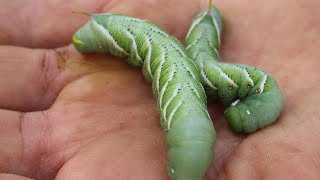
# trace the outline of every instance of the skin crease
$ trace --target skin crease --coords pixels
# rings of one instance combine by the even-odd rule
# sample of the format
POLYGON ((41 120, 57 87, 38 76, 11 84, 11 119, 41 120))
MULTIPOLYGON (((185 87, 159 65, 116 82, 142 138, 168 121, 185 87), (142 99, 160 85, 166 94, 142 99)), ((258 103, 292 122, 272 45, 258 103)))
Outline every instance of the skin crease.
MULTIPOLYGON (((0 179, 103 179, 169 179, 166 170, 166 147, 164 138, 159 122, 159 115, 156 109, 156 102, 152 95, 151 85, 144 80, 140 69, 135 69, 126 64, 124 60, 107 55, 92 55, 82 56, 70 45, 72 33, 86 22, 88 17, 71 13, 72 9, 88 12, 104 12, 121 13, 150 20, 181 40, 184 39, 193 15, 202 7, 207 7, 207 1, 187 1, 179 0, 171 1, 141 0, 132 2, 123 0, 105 1, 18 1, 2 1, 0 8, 0 105, 0 170, 0 179)), ((318 69, 319 65, 320 25, 319 13, 320 1, 314 0, 281 0, 259 1, 233 0, 227 1, 218 0, 213 1, 221 11, 224 18, 225 29, 222 44, 222 58, 227 62, 249 64, 265 70, 274 76, 283 92, 285 99, 285 109, 276 123, 269 127, 251 135, 247 136, 232 133, 223 117, 222 106, 210 104, 209 110, 217 131, 217 138, 214 163, 206 175, 206 179, 320 179, 320 173, 320 133, 319 108, 320 94, 318 69)))

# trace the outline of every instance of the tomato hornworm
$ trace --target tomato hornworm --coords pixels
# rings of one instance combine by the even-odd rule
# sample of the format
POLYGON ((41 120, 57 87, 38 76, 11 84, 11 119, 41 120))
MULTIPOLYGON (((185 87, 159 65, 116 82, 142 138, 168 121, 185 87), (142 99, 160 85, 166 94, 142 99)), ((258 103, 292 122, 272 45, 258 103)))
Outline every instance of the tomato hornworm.
POLYGON ((202 83, 205 88, 207 95, 209 99, 220 99, 227 108, 224 113, 227 120, 232 129, 237 132, 251 133, 259 129, 271 124, 276 120, 283 108, 283 98, 280 90, 275 80, 268 74, 254 67, 243 65, 230 64, 218 62, 219 58, 219 50, 221 42, 221 37, 223 25, 221 15, 216 7, 212 6, 210 1, 209 9, 201 12, 194 18, 186 37, 186 49, 188 54, 194 61, 198 68, 202 83))
POLYGON ((150 22, 122 15, 110 14, 93 14, 88 22, 73 35, 73 44, 80 53, 108 52, 116 56, 127 58, 128 63, 134 66, 141 67, 145 78, 152 81, 152 86, 153 92, 157 100, 158 108, 160 112, 161 125, 164 130, 168 147, 169 163, 167 169, 170 176, 174 179, 202 179, 206 171, 211 164, 213 157, 213 146, 215 142, 216 134, 211 120, 207 110, 207 100, 196 65, 186 54, 185 49, 181 43, 150 22))
POLYGON ((89 22, 76 32, 73 37, 73 43, 77 50, 83 53, 102 52, 108 52, 116 56, 127 58, 128 63, 134 66, 142 67, 143 73, 146 79, 152 81, 153 92, 157 99, 158 108, 160 112, 161 125, 165 132, 169 151, 169 159, 168 172, 172 179, 202 179, 213 158, 213 146, 215 142, 215 132, 206 107, 206 96, 203 85, 209 98, 214 99, 220 98, 227 107, 225 114, 229 124, 237 132, 251 133, 274 122, 282 110, 283 100, 280 90, 272 77, 264 72, 251 66, 219 63, 219 52, 222 29, 222 21, 219 11, 210 5, 209 9, 198 14, 194 19, 186 38, 187 53, 179 41, 168 35, 162 30, 150 22, 122 15, 108 14, 99 14, 91 15, 89 22))

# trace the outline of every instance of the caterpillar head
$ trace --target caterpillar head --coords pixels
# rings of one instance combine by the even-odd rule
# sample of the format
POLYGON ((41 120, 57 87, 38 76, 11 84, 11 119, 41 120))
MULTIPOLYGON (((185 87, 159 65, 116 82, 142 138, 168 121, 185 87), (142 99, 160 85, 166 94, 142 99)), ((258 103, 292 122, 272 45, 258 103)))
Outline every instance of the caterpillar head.
POLYGON ((79 52, 84 53, 89 53, 98 52, 98 53, 105 52, 109 52, 113 55, 123 57, 129 55, 122 49, 121 49, 115 41, 112 35, 113 30, 110 29, 109 23, 112 18, 118 18, 118 15, 112 16, 109 14, 92 14, 90 20, 73 35, 72 41, 74 46, 79 52))

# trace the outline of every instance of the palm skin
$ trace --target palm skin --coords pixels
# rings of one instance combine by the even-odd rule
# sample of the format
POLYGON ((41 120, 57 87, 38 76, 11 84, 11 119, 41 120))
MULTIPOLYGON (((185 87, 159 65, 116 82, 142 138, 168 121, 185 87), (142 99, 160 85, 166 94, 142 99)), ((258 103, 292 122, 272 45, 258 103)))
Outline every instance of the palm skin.
MULTIPOLYGON (((0 7, 0 103, 0 170, 2 179, 119 179, 168 179, 166 168, 167 161, 165 140, 159 122, 159 115, 156 109, 156 102, 151 93, 151 85, 144 80, 141 71, 128 66, 125 61, 108 55, 79 55, 70 44, 72 33, 87 21, 88 17, 70 13, 74 11, 121 13, 153 21, 172 35, 183 40, 193 15, 202 7, 207 6, 207 1, 194 0, 190 1, 177 0, 173 1, 85 1, 81 2, 59 1, 19 1, 4 1, 0 7)), ((222 57, 230 62, 254 65, 270 73, 277 79, 285 97, 285 108, 279 120, 271 126, 249 136, 232 133, 222 115, 223 109, 218 105, 209 105, 209 110, 217 131, 217 139, 214 163, 206 175, 206 179, 320 179, 320 145, 320 115, 318 105, 320 94, 318 68, 320 64, 318 48, 320 44, 320 27, 319 14, 320 2, 315 0, 299 0, 294 2, 287 0, 263 1, 214 1, 224 15, 225 29, 223 36, 222 57)))

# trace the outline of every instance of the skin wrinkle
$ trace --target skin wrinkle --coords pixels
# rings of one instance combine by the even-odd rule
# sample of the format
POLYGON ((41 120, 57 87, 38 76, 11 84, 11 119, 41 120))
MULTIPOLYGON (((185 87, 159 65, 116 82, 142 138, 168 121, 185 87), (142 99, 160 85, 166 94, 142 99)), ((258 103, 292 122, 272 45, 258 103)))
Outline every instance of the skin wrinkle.
MULTIPOLYGON (((213 172, 210 172, 212 177, 215 179, 219 178, 218 177, 218 175, 221 171, 225 165, 225 163, 228 158, 233 151, 233 148, 230 146, 235 146, 234 144, 226 147, 228 147, 228 150, 224 150, 224 151, 219 157, 215 157, 214 161, 214 165, 210 168, 213 169, 213 172)), ((216 152, 217 151, 220 149, 216 148, 216 152)), ((236 141, 238 141, 237 139, 236 141)))
POLYGON ((34 75, 35 80, 40 78, 40 81, 45 83, 37 83, 42 85, 38 88, 40 92, 38 94, 43 98, 35 99, 34 105, 35 104, 40 104, 39 106, 46 109, 41 109, 44 110, 50 108, 50 107, 54 101, 55 96, 60 92, 63 86, 63 85, 67 83, 68 81, 67 79, 63 80, 65 82, 59 82, 61 78, 62 75, 63 77, 63 71, 60 71, 57 65, 57 62, 59 58, 58 54, 51 50, 47 50, 43 52, 43 55, 39 62, 39 75, 37 74, 34 75))
MULTIPOLYGON (((54 76, 50 77, 49 73, 51 72, 49 71, 53 69, 48 67, 50 67, 49 57, 49 53, 52 51, 45 51, 42 61, 40 61, 40 68, 42 72, 39 74, 45 74, 43 75, 44 79, 45 80, 43 81, 48 83, 43 83, 44 86, 41 88, 42 93, 40 93, 42 96, 43 97, 49 96, 47 95, 52 92, 49 91, 50 87, 55 80, 55 78, 58 76, 54 76), (50 80, 49 78, 54 78, 50 80)), ((48 107, 49 108, 51 104, 49 104, 48 107)))
MULTIPOLYGON (((159 146, 158 143, 159 143, 164 144, 161 141, 161 139, 157 139, 157 141, 156 141, 157 143, 153 142, 151 138, 149 140, 148 136, 143 136, 144 140, 148 142, 153 148, 154 149, 159 152, 160 155, 161 153, 161 159, 163 163, 163 165, 162 163, 163 167, 165 167, 167 162, 166 158, 167 159, 166 155, 167 156, 165 153, 162 152, 160 148, 157 147, 159 146)), ((162 136, 162 133, 160 130, 161 134, 158 135, 161 136, 162 136)), ((158 128, 161 130, 161 129, 160 125, 158 128)))
POLYGON ((0 137, 1 139, 1 148, 0 153, 1 161, 5 162, 5 164, 0 164, 0 169, 6 168, 6 172, 8 172, 14 170, 17 162, 18 164, 21 157, 20 156, 20 148, 14 146, 15 143, 21 145, 21 138, 18 133, 20 132, 20 123, 18 122, 20 117, 23 117, 22 113, 20 113, 8 110, 0 110, 0 113, 3 115, 0 117, 1 123, 0 121, 1 126, 0 127, 2 132, 0 137))
MULTIPOLYGON (((24 122, 26 113, 22 113, 25 115, 21 116, 20 117, 20 127, 21 139, 22 143, 20 160, 16 168, 17 169, 23 169, 24 163, 23 165, 24 159, 24 155, 25 153, 23 152, 27 151, 31 151, 31 149, 29 149, 30 145, 27 145, 24 134, 24 122), (29 148, 26 148, 27 147, 29 148)), ((14 171, 15 171, 14 169, 13 172, 11 173, 15 173, 14 171)))
MULTIPOLYGON (((246 158, 241 154, 240 154, 235 151, 235 152, 230 155, 233 157, 233 161, 238 162, 242 162, 244 163, 239 165, 242 167, 240 168, 234 173, 231 171, 233 167, 229 167, 229 163, 227 163, 222 172, 223 173, 222 176, 228 174, 229 174, 230 178, 227 179, 234 179, 239 176, 240 177, 245 177, 242 179, 262 179, 262 177, 257 177, 257 174, 259 174, 258 167, 253 165, 255 163, 249 159, 250 160, 244 161, 241 159, 246 158), (248 172, 252 172, 252 173, 251 177, 244 176, 242 175, 246 175, 246 171, 248 172), (247 168, 247 170, 242 172, 241 169, 242 168, 247 168)), ((252 150, 248 150, 247 152, 252 152, 252 150)))
MULTIPOLYGON (((134 132, 129 130, 124 132, 126 134, 130 133, 130 134, 125 136, 130 137, 131 137, 130 139, 133 139, 129 141, 127 142, 134 142, 135 140, 136 139, 138 140, 136 141, 142 142, 144 142, 138 139, 137 138, 141 137, 139 136, 133 135, 137 133, 134 132), (136 138, 134 139, 131 138, 136 138)), ((128 143, 130 144, 126 145, 126 149, 130 149, 130 146, 133 146, 133 143, 128 143)), ((118 164, 121 161, 123 161, 123 158, 120 159, 116 162, 114 163, 118 164)), ((115 176, 116 174, 119 179, 119 175, 117 174, 118 173, 113 171, 114 174, 115 172, 115 176)), ((126 154, 122 154, 121 156, 128 157, 126 154)), ((125 174, 126 172, 127 171, 122 171, 122 174, 125 174)), ((72 166, 68 166, 73 169, 73 166, 71 165, 72 166)), ((102 148, 101 150, 103 150, 102 148)), ((121 153, 120 151, 119 153, 121 153)))
MULTIPOLYGON (((95 141, 96 140, 101 138, 106 134, 111 133, 117 131, 124 130, 123 123, 119 123, 117 124, 116 124, 112 127, 109 129, 103 130, 102 132, 96 133, 96 132, 93 134, 88 136, 87 134, 90 133, 90 129, 88 130, 86 129, 84 130, 82 129, 74 132, 75 135, 71 136, 66 140, 66 144, 70 144, 69 146, 71 147, 78 144, 80 142, 86 141, 88 142, 82 145, 83 146, 84 146, 90 143, 95 141), (85 134, 85 138, 84 136, 85 134), (86 132, 87 131, 89 132, 86 132)), ((91 130, 95 130, 93 129, 91 129, 91 130)), ((129 128, 124 128, 127 129, 129 128)))
MULTIPOLYGON (((39 133, 48 140, 44 141, 43 139, 39 139, 39 147, 43 147, 41 148, 40 149, 40 154, 39 161, 37 165, 38 166, 37 168, 38 170, 33 173, 32 176, 33 177, 39 178, 39 175, 41 175, 41 170, 43 169, 43 161, 44 161, 55 153, 51 151, 55 148, 55 147, 52 142, 52 130, 53 132, 52 126, 52 122, 50 117, 49 114, 42 111, 41 112, 41 116, 42 116, 41 120, 49 122, 50 123, 41 123, 45 125, 44 126, 42 129, 42 132, 39 133), (38 171, 39 169, 40 171, 40 172, 38 171)), ((53 168, 51 164, 52 163, 46 163, 46 165, 44 167, 45 168, 48 170, 49 170, 53 168)))
MULTIPOLYGON (((98 123, 99 122, 92 121, 89 126, 88 124, 87 126, 87 124, 81 128, 80 128, 74 132, 74 135, 70 136, 71 137, 66 140, 66 144, 71 144, 70 147, 74 146, 72 145, 77 145, 79 142, 86 141, 89 143, 95 140, 96 139, 98 139, 105 135, 109 133, 126 130, 130 128, 130 126, 126 126, 125 123, 126 125, 125 121, 120 122, 116 122, 108 128, 104 128, 98 131, 94 125, 98 123), (89 129, 87 128, 88 126, 90 127, 89 129), (89 137, 88 135, 89 133, 89 137)), ((92 114, 94 114, 93 111, 92 114)))
POLYGON ((20 160, 19 159, 20 163, 19 162, 18 167, 21 166, 22 166, 23 152, 24 149, 28 150, 28 149, 25 144, 25 141, 23 133, 23 129, 22 125, 24 120, 25 114, 24 112, 20 112, 19 117, 19 122, 20 120, 19 127, 19 131, 21 135, 21 151, 22 149, 20 160))
MULTIPOLYGON (((49 175, 45 173, 42 175, 43 170, 51 171, 57 169, 52 167, 52 161, 50 160, 42 166, 43 162, 47 162, 47 159, 51 159, 51 156, 54 156, 54 154, 51 150, 56 148, 52 145, 50 138, 52 131, 50 127, 49 123, 40 123, 48 126, 42 126, 40 132, 38 132, 43 139, 35 137, 33 137, 38 135, 34 135, 28 138, 24 138, 24 145, 28 147, 22 154, 20 167, 18 169, 22 170, 20 173, 29 177, 35 177, 37 178, 49 175), (31 164, 37 167, 32 171, 29 166, 31 164), (32 157, 35 157, 39 160, 34 161, 32 157), (46 141, 42 141, 46 138, 46 141)), ((39 121, 43 122, 50 121, 47 113, 43 111, 38 111, 40 112, 27 113, 23 121, 21 121, 22 127, 22 135, 25 135, 25 137, 29 137, 29 133, 30 132, 26 133, 28 128, 27 122, 32 121, 37 124, 39 121), (40 118, 34 121, 32 118, 35 115, 40 118)), ((60 165, 61 166, 63 162, 61 162, 60 165)))

